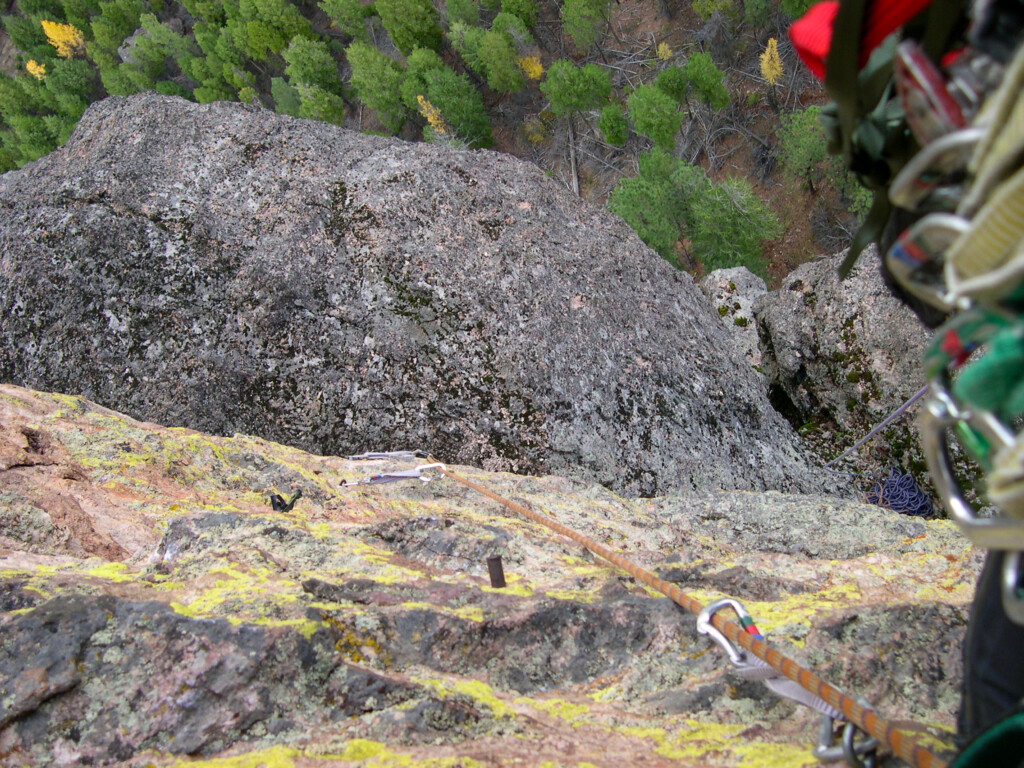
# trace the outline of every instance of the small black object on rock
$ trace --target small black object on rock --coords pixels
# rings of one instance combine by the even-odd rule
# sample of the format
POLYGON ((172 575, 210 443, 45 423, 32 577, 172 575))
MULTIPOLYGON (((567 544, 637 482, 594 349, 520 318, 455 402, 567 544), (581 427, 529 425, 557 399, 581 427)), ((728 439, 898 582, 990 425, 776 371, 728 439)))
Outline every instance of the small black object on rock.
POLYGON ((500 555, 496 555, 487 558, 487 564, 492 588, 503 588, 507 585, 503 571, 502 559, 500 555))
POLYGON ((297 500, 302 497, 302 491, 298 488, 286 503, 282 495, 276 494, 271 495, 269 500, 273 510, 279 512, 290 512, 293 508, 297 500))

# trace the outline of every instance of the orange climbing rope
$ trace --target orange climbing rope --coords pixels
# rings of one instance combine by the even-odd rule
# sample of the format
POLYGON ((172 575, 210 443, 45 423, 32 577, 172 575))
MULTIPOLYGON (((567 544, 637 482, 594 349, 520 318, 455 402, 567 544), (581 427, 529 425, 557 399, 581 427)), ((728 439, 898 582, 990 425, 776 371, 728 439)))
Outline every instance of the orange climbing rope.
MULTIPOLYGON (((716 613, 711 616, 711 623, 728 638, 830 705, 841 712, 853 724, 891 749, 894 754, 917 768, 946 768, 946 763, 907 734, 896 729, 892 724, 880 717, 871 709, 863 706, 816 675, 745 631, 737 624, 716 613)), ((661 579, 625 558, 617 552, 553 520, 454 473, 439 463, 435 466, 443 475, 497 502, 512 511, 575 541, 594 554, 623 569, 640 582, 660 592, 695 615, 700 614, 704 606, 674 585, 661 579)))

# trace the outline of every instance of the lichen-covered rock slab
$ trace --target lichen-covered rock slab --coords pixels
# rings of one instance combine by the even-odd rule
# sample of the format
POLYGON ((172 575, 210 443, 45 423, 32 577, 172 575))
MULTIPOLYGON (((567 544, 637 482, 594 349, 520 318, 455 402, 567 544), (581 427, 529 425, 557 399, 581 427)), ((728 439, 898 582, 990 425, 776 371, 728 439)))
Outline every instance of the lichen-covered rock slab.
POLYGON ((66 146, 0 181, 0 381, 82 395, 138 417, 219 434, 255 434, 318 453, 351 454, 386 446, 426 448, 444 460, 519 472, 572 474, 632 495, 698 488, 820 490, 822 479, 809 468, 792 428, 772 409, 754 372, 739 358, 724 328, 692 280, 647 249, 620 218, 579 201, 529 163, 491 152, 467 152, 370 136, 234 104, 199 105, 150 93, 91 104, 66 146))
MULTIPOLYGON (((398 460, 363 462, 313 454, 248 436, 218 437, 142 423, 77 398, 1 388, 0 515, 0 765, 182 766, 493 765, 812 766, 817 724, 811 712, 732 675, 722 652, 695 632, 695 618, 578 547, 441 475, 387 485, 358 485, 367 476, 416 464, 398 460), (73 530, 50 514, 73 497, 84 515, 73 530), (500 554, 509 586, 491 588, 485 559, 500 554), (291 511, 274 511, 268 496, 303 492, 291 511), (107 547, 90 551, 96 530, 106 535, 107 547), (31 507, 30 499, 51 498, 51 505, 31 507)), ((949 522, 910 519, 840 498, 731 491, 628 500, 598 486, 556 476, 526 477, 461 467, 455 471, 621 551, 704 602, 723 595, 742 599, 774 646, 815 668, 838 686, 867 696, 888 718, 924 721, 941 747, 952 726, 961 671, 958 650, 981 557, 949 522)))

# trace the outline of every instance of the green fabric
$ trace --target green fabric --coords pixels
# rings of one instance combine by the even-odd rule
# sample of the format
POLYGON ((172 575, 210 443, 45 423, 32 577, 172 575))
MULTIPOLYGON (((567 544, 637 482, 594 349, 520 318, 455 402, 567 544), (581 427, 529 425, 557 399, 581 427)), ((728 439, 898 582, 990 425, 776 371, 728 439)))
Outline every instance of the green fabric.
POLYGON ((978 736, 958 756, 949 768, 1021 768, 1024 764, 1024 711, 1018 710, 978 736))
POLYGON ((1024 328, 1019 321, 1013 326, 1003 330, 992 337, 983 356, 965 367, 953 386, 953 394, 971 407, 991 412, 1008 425, 1019 415, 1023 396, 1019 390, 1024 382, 1024 328))

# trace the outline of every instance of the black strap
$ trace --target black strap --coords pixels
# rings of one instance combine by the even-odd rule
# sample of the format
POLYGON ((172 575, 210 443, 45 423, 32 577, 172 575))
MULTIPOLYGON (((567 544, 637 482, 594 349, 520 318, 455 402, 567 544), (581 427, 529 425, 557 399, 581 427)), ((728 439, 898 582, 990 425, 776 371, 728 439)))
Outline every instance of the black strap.
POLYGON ((854 238, 848 253, 839 268, 840 279, 844 279, 848 276, 860 254, 867 245, 879 239, 887 223, 892 210, 886 189, 876 190, 871 208, 864 222, 858 230, 854 238))
POLYGON ((833 25, 833 33, 826 61, 825 87, 836 105, 839 134, 843 158, 848 164, 851 156, 851 142, 858 114, 858 73, 859 47, 866 3, 865 0, 841 0, 833 25))
MULTIPOLYGON (((1004 552, 990 551, 979 579, 964 645, 964 674, 961 704, 958 722, 958 740, 975 738, 998 722, 1024 698, 1024 626, 1017 625, 1008 618, 1002 606, 1001 580, 1004 552)), ((973 765, 1000 766, 1005 763, 973 763, 973 765)), ((1024 744, 1020 744, 1017 754, 1024 757, 1024 744)))

